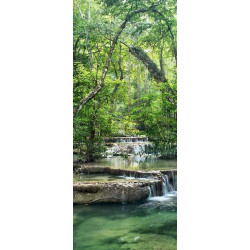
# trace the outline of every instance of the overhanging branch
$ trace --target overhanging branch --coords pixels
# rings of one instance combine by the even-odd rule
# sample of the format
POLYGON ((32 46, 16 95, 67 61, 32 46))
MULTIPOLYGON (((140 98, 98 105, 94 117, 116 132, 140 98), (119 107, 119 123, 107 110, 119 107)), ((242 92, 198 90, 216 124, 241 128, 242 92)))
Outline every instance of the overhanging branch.
POLYGON ((153 9, 161 3, 159 2, 156 4, 152 5, 148 8, 136 10, 130 13, 130 10, 128 13, 124 21, 121 25, 112 42, 108 56, 106 60, 105 66, 100 80, 98 84, 88 95, 81 99, 77 106, 75 108, 73 112, 73 117, 75 117, 86 103, 92 99, 97 94, 98 94, 103 87, 104 86, 104 82, 110 63, 113 52, 116 45, 119 37, 125 28, 130 19, 139 13, 144 13, 149 11, 153 9))

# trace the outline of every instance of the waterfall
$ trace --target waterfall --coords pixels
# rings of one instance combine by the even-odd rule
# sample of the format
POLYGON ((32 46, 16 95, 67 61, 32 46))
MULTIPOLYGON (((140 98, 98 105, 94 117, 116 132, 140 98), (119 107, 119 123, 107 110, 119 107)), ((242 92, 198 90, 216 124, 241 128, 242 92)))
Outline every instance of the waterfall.
POLYGON ((150 183, 149 187, 150 191, 150 196, 148 197, 157 197, 162 195, 162 187, 161 182, 154 182, 150 183))
POLYGON ((146 137, 111 137, 109 138, 105 138, 105 141, 108 142, 117 142, 115 143, 124 142, 128 143, 131 142, 143 142, 148 141, 148 138, 146 137))
POLYGON ((148 198, 165 196, 169 194, 171 194, 176 193, 177 189, 177 175, 174 174, 174 171, 171 171, 171 175, 169 176, 165 174, 162 179, 161 187, 155 183, 151 183, 149 187, 149 196, 148 198))
POLYGON ((127 179, 135 179, 136 177, 136 172, 130 171, 129 172, 128 170, 127 175, 124 171, 123 174, 120 176, 127 179))
POLYGON ((152 187, 148 186, 149 192, 149 197, 147 198, 151 198, 152 196, 151 188, 152 187))
POLYGON ((106 157, 121 156, 127 155, 128 156, 135 156, 137 157, 137 161, 142 161, 145 159, 145 155, 147 155, 151 154, 150 149, 152 143, 148 141, 148 138, 140 137, 114 137, 110 138, 106 138, 105 140, 107 144, 107 146, 106 157))
POLYGON ((173 170, 171 171, 173 182, 173 188, 175 192, 177 189, 177 175, 174 175, 174 171, 173 170))
POLYGON ((145 146, 146 145, 134 145, 133 148, 133 153, 136 154, 141 154, 139 153, 144 152, 145 146))
POLYGON ((156 195, 156 187, 155 183, 153 183, 149 186, 149 190, 150 192, 149 197, 155 197, 156 195))
POLYGON ((168 191, 167 186, 166 178, 163 178, 162 185, 162 194, 165 195, 166 195, 168 191))
POLYGON ((166 184, 163 180, 162 185, 162 194, 165 195, 167 194, 167 191, 166 184))
POLYGON ((163 189, 162 191, 163 195, 165 195, 170 192, 173 192, 175 190, 173 186, 170 183, 168 175, 164 175, 162 185, 163 186, 162 189, 163 189))

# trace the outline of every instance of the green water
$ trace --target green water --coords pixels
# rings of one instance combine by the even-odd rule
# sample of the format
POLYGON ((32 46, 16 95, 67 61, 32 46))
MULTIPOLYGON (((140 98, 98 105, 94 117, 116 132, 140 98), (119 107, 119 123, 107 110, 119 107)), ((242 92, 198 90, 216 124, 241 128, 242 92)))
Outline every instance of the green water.
MULTIPOLYGON (((102 182, 138 182, 138 179, 126 178, 125 178, 121 176, 117 176, 106 174, 73 174, 73 182, 85 182, 83 183, 91 182, 89 183, 102 182)), ((139 179, 140 182, 145 181, 147 181, 143 179, 139 179)))
POLYGON ((89 163, 84 165, 86 165, 92 166, 90 165, 97 166, 106 166, 114 168, 120 168, 134 170, 140 170, 144 171, 155 170, 162 170, 160 169, 168 170, 177 169, 177 161, 175 160, 165 160, 154 158, 150 158, 146 159, 142 157, 138 156, 129 156, 127 159, 122 157, 118 157, 106 158, 99 160, 98 160, 94 163, 89 163))
POLYGON ((169 195, 164 197, 155 198, 151 201, 139 204, 128 204, 124 205, 118 204, 103 204, 87 206, 85 205, 74 205, 74 250, 117 250, 121 249, 134 250, 151 250, 155 249, 168 250, 177 250, 177 199, 176 195, 169 195))
MULTIPOLYGON (((124 204, 126 205, 117 204, 78 205, 74 205, 74 250, 117 250, 121 249, 132 250, 159 250, 177 250, 177 193, 159 197, 153 197, 152 199, 139 204, 124 204)), ((162 160, 154 158, 148 159, 137 156, 131 156, 127 158, 119 157, 105 158, 94 163, 83 165, 96 166, 106 166, 114 168, 118 168, 147 171, 165 169, 176 169, 177 164, 177 160, 162 160)), ((74 181, 91 182, 108 182, 117 181, 122 182, 127 180, 123 178, 106 174, 98 175, 74 175, 74 181)), ((132 182, 137 180, 128 180, 132 182)))

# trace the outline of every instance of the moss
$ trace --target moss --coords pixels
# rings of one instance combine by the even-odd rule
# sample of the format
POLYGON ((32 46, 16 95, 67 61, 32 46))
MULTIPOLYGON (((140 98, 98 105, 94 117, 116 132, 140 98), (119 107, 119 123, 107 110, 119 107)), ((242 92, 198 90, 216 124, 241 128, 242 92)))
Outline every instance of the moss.
POLYGON ((158 83, 163 82, 167 82, 167 80, 164 75, 158 68, 157 66, 151 59, 141 48, 136 47, 133 47, 129 48, 130 53, 133 55, 145 65, 156 81, 158 83))

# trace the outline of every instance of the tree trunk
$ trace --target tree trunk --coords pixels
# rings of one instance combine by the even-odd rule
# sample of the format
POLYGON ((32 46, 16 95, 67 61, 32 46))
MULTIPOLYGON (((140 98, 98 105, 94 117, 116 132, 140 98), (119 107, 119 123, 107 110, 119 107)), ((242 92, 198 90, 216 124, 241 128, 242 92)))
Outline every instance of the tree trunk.
POLYGON ((160 59, 160 66, 162 74, 165 75, 164 65, 163 54, 163 47, 161 48, 160 59))
POLYGON ((88 17, 89 22, 91 18, 91 0, 89 0, 89 6, 88 17))
MULTIPOLYGON (((86 45, 88 53, 89 61, 89 65, 90 69, 93 69, 93 60, 92 53, 89 41, 89 37, 88 32, 89 34, 88 30, 85 30, 86 35, 85 37, 86 45)), ((77 1, 77 7, 78 9, 82 20, 84 20, 84 17, 80 7, 79 0, 75 0, 77 1)), ((91 14, 91 0, 89 0, 89 7, 88 22, 90 22, 91 14)))
MULTIPOLYGON (((120 85, 121 84, 117 84, 114 89, 113 93, 112 94, 112 98, 111 102, 110 111, 111 116, 109 120, 109 123, 110 129, 111 131, 112 119, 113 121, 112 116, 114 110, 114 106, 115 96, 117 92, 120 85)), ((121 47, 121 43, 120 45, 120 52, 118 64, 120 73, 120 79, 121 81, 125 78, 124 77, 122 66, 122 58, 121 54, 122 50, 121 47)), ((116 70, 115 68, 115 70, 116 74, 116 78, 118 79, 118 74, 116 70)), ((114 69, 115 67, 115 66, 114 64, 114 69)))
POLYGON ((77 47, 80 40, 80 36, 79 36, 76 41, 74 45, 73 55, 73 59, 76 60, 77 60, 77 53, 76 55, 77 51, 77 47))
POLYGON ((129 53, 128 57, 129 57, 128 65, 129 63, 128 68, 128 85, 129 83, 128 92, 128 113, 130 113, 132 104, 131 101, 132 103, 131 90, 131 58, 129 53))
MULTIPOLYGON (((131 54, 135 56, 136 58, 142 62, 151 74, 157 83, 164 82, 164 83, 168 83, 168 81, 163 73, 157 66, 153 61, 147 54, 147 53, 142 50, 141 48, 135 47, 128 47, 131 54)), ((168 97, 167 93, 169 93, 173 95, 176 95, 176 91, 170 87, 169 83, 166 91, 164 90, 167 99, 172 103, 174 103, 174 99, 170 97, 168 97)))
MULTIPOLYGON (((91 48, 89 43, 88 32, 87 30, 86 41, 88 52, 89 60, 89 64, 91 71, 93 68, 93 58, 91 48)), ((88 20, 88 24, 91 20, 91 0, 89 0, 89 5, 88 20)))
POLYGON ((147 54, 147 53, 142 50, 141 48, 137 47, 130 47, 129 49, 130 53, 143 63, 145 66, 149 71, 152 75, 157 83, 163 82, 167 82, 167 79, 166 79, 164 74, 159 70, 157 66, 151 59, 147 54))
POLYGON ((94 146, 95 133, 96 133, 95 129, 96 123, 96 111, 94 110, 93 120, 92 121, 91 126, 91 130, 88 142, 87 143, 86 160, 88 162, 94 162, 94 150, 93 146, 94 146))

